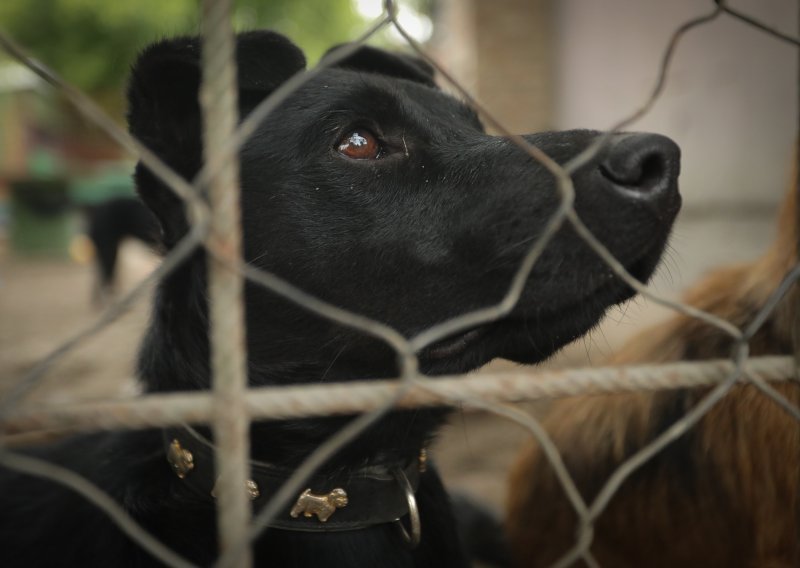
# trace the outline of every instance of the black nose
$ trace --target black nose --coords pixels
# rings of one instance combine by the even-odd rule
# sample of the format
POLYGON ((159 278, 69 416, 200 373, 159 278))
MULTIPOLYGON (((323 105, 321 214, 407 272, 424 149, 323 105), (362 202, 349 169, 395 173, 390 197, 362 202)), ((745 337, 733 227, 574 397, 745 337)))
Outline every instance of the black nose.
POLYGON ((600 165, 600 169, 604 177, 613 182, 616 189, 631 197, 642 199, 657 199, 676 189, 676 182, 680 168, 680 149, 671 139, 661 135, 648 134, 621 134, 614 137, 608 150, 600 165))

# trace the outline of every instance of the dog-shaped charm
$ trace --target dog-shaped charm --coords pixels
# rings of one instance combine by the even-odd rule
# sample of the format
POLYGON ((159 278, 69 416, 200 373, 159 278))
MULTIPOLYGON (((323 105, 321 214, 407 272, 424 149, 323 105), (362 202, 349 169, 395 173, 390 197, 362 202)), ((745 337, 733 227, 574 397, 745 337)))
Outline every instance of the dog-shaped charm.
POLYGON ((336 488, 325 495, 320 495, 312 494, 310 488, 304 491, 298 498, 294 506, 290 512, 291 517, 296 518, 302 513, 305 517, 310 517, 315 514, 320 522, 326 522, 337 509, 345 507, 348 503, 348 497, 344 489, 336 488))

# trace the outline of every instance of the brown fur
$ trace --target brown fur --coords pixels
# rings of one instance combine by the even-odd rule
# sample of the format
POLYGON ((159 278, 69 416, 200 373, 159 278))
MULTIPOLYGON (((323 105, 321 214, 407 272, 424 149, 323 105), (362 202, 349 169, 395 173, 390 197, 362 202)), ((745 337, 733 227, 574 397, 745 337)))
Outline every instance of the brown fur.
MULTIPOLYGON (((670 445, 625 482, 596 523, 592 553, 603 568, 677 567, 684 568, 797 568, 800 561, 800 424, 753 386, 737 386, 688 433, 670 445)), ((709 389, 573 397, 554 403, 543 422, 559 449, 584 498, 591 501, 619 464, 687 412, 709 389)), ((530 446, 520 456, 511 476, 507 527, 516 566, 527 568, 549 566, 574 545, 577 518, 538 446, 530 446)), ((798 215, 797 190, 794 186, 783 204, 777 239, 767 253, 755 262, 723 268, 711 274, 687 293, 686 302, 744 327, 750 322, 798 259, 798 215)), ((725 333, 690 317, 679 315, 636 336, 609 363, 618 364, 723 358, 731 355, 732 342, 725 333)), ((750 355, 792 354, 795 341, 800 293, 795 285, 751 341, 750 355)), ((796 405, 800 405, 800 386, 783 382, 773 386, 796 405)))

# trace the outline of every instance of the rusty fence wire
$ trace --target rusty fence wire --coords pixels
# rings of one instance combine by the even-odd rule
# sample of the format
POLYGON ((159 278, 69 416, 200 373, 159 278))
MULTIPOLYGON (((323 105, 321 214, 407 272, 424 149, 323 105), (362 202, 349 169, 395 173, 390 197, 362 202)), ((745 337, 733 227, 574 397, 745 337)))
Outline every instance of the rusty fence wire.
MULTIPOLYGON (((554 565, 563 568, 582 558, 590 567, 599 565, 590 553, 594 523, 624 481, 643 464, 692 427, 737 384, 750 383, 799 421, 800 409, 771 386, 768 382, 797 379, 797 367, 793 357, 748 357, 748 342, 800 277, 800 264, 790 271, 751 324, 742 329, 721 318, 688 305, 662 297, 633 278, 589 230, 575 212, 572 173, 595 157, 611 135, 645 115, 660 95, 667 80, 673 52, 686 33, 721 17, 734 17, 780 40, 800 47, 799 39, 776 31, 721 1, 709 2, 709 12, 676 28, 663 54, 656 84, 642 105, 562 167, 543 152, 507 130, 406 32, 398 21, 395 2, 385 0, 383 13, 358 40, 335 49, 319 66, 291 77, 238 125, 233 33, 230 16, 232 0, 202 1, 203 73, 201 100, 204 128, 204 165, 193 181, 183 179, 100 110, 88 97, 65 82, 0 30, 0 47, 59 90, 86 117, 139 159, 186 204, 192 229, 144 282, 109 307, 93 324, 71 336, 17 381, 0 402, 0 426, 4 431, 43 430, 85 431, 208 423, 213 427, 217 458, 220 567, 252 565, 250 544, 303 486, 306 479, 332 455, 392 409, 436 405, 464 405, 493 412, 523 426, 539 441, 580 521, 574 547, 554 565), (237 152, 258 125, 288 96, 323 69, 343 59, 379 31, 392 26, 418 55, 428 61, 493 128, 547 168, 556 181, 562 202, 524 258, 501 301, 433 326, 413 337, 405 337, 395 329, 312 296, 278 276, 242 262, 240 244, 237 152), (536 262, 557 230, 568 223, 616 274, 645 298, 722 330, 734 341, 735 349, 730 360, 629 367, 511 373, 430 379, 419 372, 416 352, 454 333, 499 319, 513 309, 536 262), (145 291, 201 248, 210 256, 209 273, 213 382, 212 391, 149 395, 130 400, 49 406, 24 406, 26 395, 43 380, 54 362, 91 339, 144 296, 145 291), (400 371, 398 379, 339 384, 249 388, 246 383, 246 356, 243 338, 243 285, 247 279, 314 313, 384 341, 397 355, 400 371), (591 503, 579 493, 556 448, 536 419, 506 403, 589 393, 700 387, 713 387, 703 400, 672 426, 621 464, 591 503), (250 420, 295 418, 351 413, 358 416, 314 451, 254 519, 243 488, 248 476, 250 420), (200 197, 200 188, 209 191, 211 206, 200 197)), ((14 452, 6 438, 0 438, 0 465, 47 479, 76 491, 104 511, 129 536, 166 565, 192 566, 145 531, 112 499, 82 477, 59 466, 14 452)))

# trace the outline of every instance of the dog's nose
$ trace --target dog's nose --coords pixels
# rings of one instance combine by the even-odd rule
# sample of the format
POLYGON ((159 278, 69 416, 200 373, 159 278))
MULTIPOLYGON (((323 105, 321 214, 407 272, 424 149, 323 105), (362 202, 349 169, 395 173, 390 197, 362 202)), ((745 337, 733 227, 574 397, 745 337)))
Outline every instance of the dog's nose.
POLYGON ((600 170, 605 177, 612 182, 616 190, 634 198, 651 200, 656 199, 675 189, 680 167, 680 149, 671 139, 661 135, 646 133, 648 134, 622 134, 614 137, 608 150, 600 165, 600 170))

